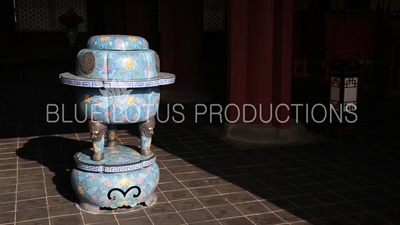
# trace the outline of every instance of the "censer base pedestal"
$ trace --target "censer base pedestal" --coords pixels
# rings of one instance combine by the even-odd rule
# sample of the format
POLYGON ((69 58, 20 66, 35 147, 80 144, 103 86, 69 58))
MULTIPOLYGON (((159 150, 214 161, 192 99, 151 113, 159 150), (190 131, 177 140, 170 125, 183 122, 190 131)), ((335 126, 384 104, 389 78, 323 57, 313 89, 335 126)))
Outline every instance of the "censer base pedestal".
POLYGON ((94 152, 90 149, 85 150, 76 154, 75 159, 76 167, 72 170, 71 181, 73 189, 78 198, 76 205, 81 211, 92 214, 121 214, 134 212, 154 205, 157 200, 157 196, 155 192, 159 179, 159 166, 155 163, 156 159, 155 155, 149 156, 143 156, 133 149, 124 146, 118 145, 114 147, 106 147, 104 153, 104 159, 100 161, 96 161, 90 160, 94 152))

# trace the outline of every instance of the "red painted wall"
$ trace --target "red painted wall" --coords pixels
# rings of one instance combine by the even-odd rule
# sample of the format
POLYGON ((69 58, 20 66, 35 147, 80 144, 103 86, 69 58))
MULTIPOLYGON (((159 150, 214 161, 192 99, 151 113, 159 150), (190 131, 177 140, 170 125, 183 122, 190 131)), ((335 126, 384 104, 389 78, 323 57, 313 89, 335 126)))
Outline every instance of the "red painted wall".
POLYGON ((330 15, 328 14, 326 18, 326 37, 327 57, 328 63, 334 59, 350 59, 363 60, 365 59, 370 60, 372 56, 373 45, 374 29, 376 25, 376 19, 372 18, 348 18, 338 15, 330 15))

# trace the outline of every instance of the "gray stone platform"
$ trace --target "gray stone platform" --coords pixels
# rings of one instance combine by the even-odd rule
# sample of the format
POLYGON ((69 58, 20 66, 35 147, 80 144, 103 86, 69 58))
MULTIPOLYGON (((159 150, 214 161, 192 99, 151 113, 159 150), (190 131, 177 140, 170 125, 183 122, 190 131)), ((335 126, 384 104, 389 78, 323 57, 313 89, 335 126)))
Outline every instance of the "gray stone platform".
POLYGON ((295 119, 290 119, 291 127, 288 129, 280 129, 270 124, 224 124, 224 129, 223 136, 228 139, 235 141, 247 143, 258 144, 285 144, 300 143, 306 141, 307 135, 307 130, 305 126, 300 122, 296 123, 295 119))

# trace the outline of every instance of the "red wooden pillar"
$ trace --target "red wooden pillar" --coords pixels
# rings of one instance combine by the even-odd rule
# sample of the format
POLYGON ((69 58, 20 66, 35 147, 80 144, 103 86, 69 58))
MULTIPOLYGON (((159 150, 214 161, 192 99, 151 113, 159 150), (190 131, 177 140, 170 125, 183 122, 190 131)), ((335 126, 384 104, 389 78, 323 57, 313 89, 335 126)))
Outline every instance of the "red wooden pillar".
POLYGON ((253 115, 254 109, 249 108, 246 112, 247 120, 252 121, 254 117, 256 119, 253 123, 265 123, 271 119, 270 111, 272 96, 273 53, 273 33, 274 23, 274 1, 266 0, 257 0, 248 2, 248 29, 247 44, 248 48, 247 55, 247 75, 247 102, 256 107, 256 115, 253 115))
POLYGON ((228 2, 228 34, 229 38, 228 45, 228 72, 230 76, 229 83, 228 94, 229 102, 239 107, 239 110, 233 107, 228 110, 228 117, 230 121, 235 121, 238 119, 239 124, 243 119, 243 113, 241 113, 241 109, 247 98, 247 37, 248 39, 247 30, 248 1, 236 0, 232 0, 228 2))
POLYGON ((293 8, 293 0, 255 0, 251 1, 231 0, 228 5, 229 53, 228 51, 229 60, 228 69, 230 75, 228 93, 229 98, 228 102, 235 105, 239 108, 230 107, 228 117, 231 122, 237 120, 237 123, 242 123, 254 119, 254 109, 243 110, 243 104, 249 104, 255 106, 257 111, 256 120, 251 123, 265 123, 272 118, 272 124, 280 129, 290 128, 290 120, 286 120, 290 115, 291 93, 292 38, 293 8), (276 114, 275 110, 278 105, 284 105, 284 107, 279 107, 276 114), (243 113, 246 113, 246 118, 243 117, 243 113))
POLYGON ((273 125, 281 129, 290 128, 290 115, 291 93, 291 84, 292 52, 293 14, 293 0, 275 0, 274 29, 274 65, 273 88, 272 102, 274 106, 274 112, 277 111, 276 115, 274 116, 273 125))
POLYGON ((228 117, 230 121, 237 121, 237 123, 249 122, 256 123, 264 123, 271 118, 270 112, 270 108, 272 96, 273 40, 273 29, 274 1, 256 0, 252 1, 230 0, 228 10, 229 50, 228 54, 229 58, 228 70, 230 75, 228 93, 230 103, 239 107, 230 106, 228 117), (252 105, 243 109, 244 104, 252 105))

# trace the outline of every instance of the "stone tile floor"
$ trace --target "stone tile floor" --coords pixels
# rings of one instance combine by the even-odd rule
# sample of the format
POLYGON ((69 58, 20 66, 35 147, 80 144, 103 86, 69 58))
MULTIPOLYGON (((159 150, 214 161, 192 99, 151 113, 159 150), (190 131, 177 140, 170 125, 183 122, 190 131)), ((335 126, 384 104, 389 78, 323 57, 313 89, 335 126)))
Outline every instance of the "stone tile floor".
MULTIPOLYGON (((366 107, 368 112, 362 119, 362 135, 358 140, 334 141, 328 143, 244 150, 236 149, 203 129, 200 125, 189 121, 181 124, 170 122, 157 124, 153 144, 161 174, 157 192, 159 200, 153 207, 132 214, 103 216, 82 213, 73 205, 76 200, 69 182, 69 172, 73 165, 72 154, 91 146, 86 124, 75 123, 46 123, 46 105, 54 103, 61 107, 65 103, 67 119, 74 119, 71 106, 74 102, 73 90, 57 83, 57 73, 64 68, 56 64, 50 69, 43 71, 43 64, 33 63, 26 65, 7 65, 8 76, 0 84, 0 106, 0 224, 76 225, 83 224, 141 224, 170 225, 189 224, 223 224, 227 225, 272 224, 400 224, 399 193, 399 104, 399 99, 383 99, 377 104, 366 107)), ((138 145, 137 130, 135 124, 119 128, 118 136, 120 143, 126 145, 138 145)))

